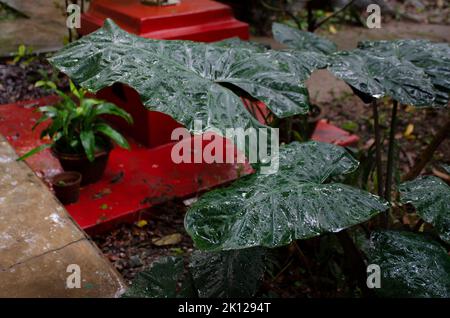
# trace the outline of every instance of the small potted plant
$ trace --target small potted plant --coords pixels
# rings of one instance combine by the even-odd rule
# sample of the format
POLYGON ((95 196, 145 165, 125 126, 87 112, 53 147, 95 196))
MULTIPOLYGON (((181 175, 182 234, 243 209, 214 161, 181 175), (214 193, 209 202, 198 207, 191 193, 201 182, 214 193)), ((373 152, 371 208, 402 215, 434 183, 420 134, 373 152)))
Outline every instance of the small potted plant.
POLYGON ((65 171, 78 171, 82 176, 82 185, 93 183, 99 180, 103 176, 112 146, 112 141, 121 147, 129 149, 129 145, 126 139, 103 119, 103 115, 119 116, 131 124, 133 122, 130 114, 114 104, 101 100, 86 97, 87 91, 81 88, 77 89, 74 84, 70 81, 70 89, 72 97, 59 90, 53 82, 41 81, 36 83, 36 86, 41 86, 51 89, 62 98, 55 106, 44 106, 37 109, 43 114, 32 128, 33 129, 50 119, 50 124, 41 132, 41 138, 49 137, 52 142, 33 149, 17 160, 22 160, 44 149, 51 147, 52 153, 59 161, 65 171))
POLYGON ((79 172, 71 171, 66 171, 56 175, 51 178, 51 184, 56 196, 62 204, 69 204, 77 202, 79 198, 80 190, 80 186, 82 178, 81 174, 79 172))

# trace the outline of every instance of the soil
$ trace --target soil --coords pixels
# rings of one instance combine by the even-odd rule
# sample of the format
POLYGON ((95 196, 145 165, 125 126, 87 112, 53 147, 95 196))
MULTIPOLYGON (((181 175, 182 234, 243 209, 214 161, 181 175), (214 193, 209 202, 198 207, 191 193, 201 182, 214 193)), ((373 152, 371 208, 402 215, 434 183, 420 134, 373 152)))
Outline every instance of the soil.
POLYGON ((184 229, 184 215, 186 211, 186 207, 182 202, 172 201, 151 210, 151 219, 143 220, 134 224, 125 224, 109 233, 93 237, 94 241, 113 265, 123 276, 129 284, 137 274, 147 268, 154 261, 161 256, 174 255, 183 255, 188 256, 193 250, 193 245, 192 241, 184 229), (158 240, 175 234, 180 234, 172 242, 168 241, 162 243, 174 243, 161 246, 158 240))
POLYGON ((46 61, 44 56, 30 56, 32 57, 27 57, 17 63, 13 63, 13 59, 6 59, 0 60, 0 105, 12 103, 20 101, 37 99, 51 94, 50 91, 40 88, 35 87, 35 83, 40 80, 50 80, 55 81, 60 88, 68 87, 67 78, 61 75, 56 75, 51 65, 46 61))

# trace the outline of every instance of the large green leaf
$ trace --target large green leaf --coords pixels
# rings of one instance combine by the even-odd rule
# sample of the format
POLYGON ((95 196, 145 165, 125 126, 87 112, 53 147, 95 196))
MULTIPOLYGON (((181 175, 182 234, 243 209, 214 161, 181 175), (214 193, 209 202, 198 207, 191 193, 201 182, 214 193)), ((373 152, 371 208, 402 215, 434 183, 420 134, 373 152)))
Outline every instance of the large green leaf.
POLYGON ((121 108, 111 103, 101 102, 98 106, 94 107, 92 113, 92 118, 96 118, 98 116, 106 114, 111 115, 117 116, 123 118, 127 123, 131 124, 133 123, 133 119, 131 115, 121 108))
POLYGON ((210 298, 250 297, 254 296, 259 286, 265 271, 265 262, 266 248, 253 248, 237 250, 216 252, 211 252, 195 251, 191 256, 190 269, 199 297, 210 298))
POLYGON ((405 60, 410 62, 415 66, 423 70, 429 76, 436 91, 436 97, 435 106, 444 106, 448 103, 450 95, 450 45, 447 43, 434 43, 427 40, 397 40, 395 41, 378 41, 374 42, 366 41, 359 43, 359 47, 374 53, 380 57, 386 57, 390 55, 394 55, 400 60, 405 60))
POLYGON ((328 55, 326 55, 336 51, 336 46, 333 42, 309 32, 305 32, 279 23, 274 23, 272 26, 274 36, 277 41, 286 45, 291 49, 282 51, 277 58, 291 65, 290 69, 295 69, 297 74, 303 81, 307 80, 312 72, 317 69, 322 69, 328 67, 328 55))
POLYGON ((390 297, 450 297, 450 257, 442 246, 422 235, 408 232, 394 232, 385 231, 372 233, 371 242, 368 254, 370 263, 379 265, 381 272, 381 288, 376 290, 381 296, 390 297))
POLYGON ((419 106, 431 106, 435 100, 435 91, 430 79, 423 70, 415 66, 410 62, 406 60, 400 60, 396 56, 392 55, 381 57, 375 55, 370 52, 361 49, 357 49, 349 52, 344 51, 333 54, 330 58, 330 65, 329 69, 334 75, 343 80, 352 87, 365 94, 375 98, 380 98, 384 96, 390 96, 401 103, 419 106))
POLYGON ((219 47, 230 48, 241 48, 253 50, 255 52, 266 52, 267 48, 262 44, 254 42, 241 40, 240 38, 234 37, 223 40, 211 43, 211 44, 219 47))
POLYGON ((440 234, 441 238, 450 244, 450 187, 439 178, 432 176, 427 176, 425 177, 420 177, 412 181, 406 182, 400 185, 401 201, 403 203, 410 203, 417 209, 417 214, 421 216, 423 220, 433 225, 440 234))
POLYGON ((211 191, 202 196, 189 210, 185 219, 185 226, 198 248, 206 250, 223 250, 238 249, 256 246, 276 247, 287 244, 296 239, 305 239, 328 232, 336 232, 369 219, 376 214, 387 209, 387 204, 383 200, 367 192, 340 183, 326 183, 330 178, 351 172, 359 165, 343 148, 330 144, 311 142, 301 144, 296 142, 280 148, 278 173, 272 174, 255 174, 239 180, 227 188, 211 191))
POLYGON ((95 136, 93 130, 84 130, 80 132, 80 139, 86 155, 90 162, 94 161, 95 157, 95 136))
POLYGON ((291 55, 274 51, 261 52, 241 47, 232 49, 218 45, 211 45, 186 41, 169 41, 145 39, 128 33, 122 30, 110 20, 106 20, 104 27, 68 45, 50 59, 51 63, 83 87, 93 92, 117 82, 125 83, 137 90, 144 105, 151 110, 159 111, 168 114, 194 132, 194 120, 203 120, 203 131, 213 127, 223 130, 223 128, 261 126, 245 108, 242 101, 230 88, 235 86, 266 103, 276 116, 281 117, 307 113, 309 109, 308 93, 302 80, 305 76, 298 76, 299 67, 295 67, 276 58, 279 54, 291 55))
POLYGON ((130 149, 129 143, 127 141, 120 133, 107 124, 105 123, 99 123, 94 126, 94 130, 102 134, 107 137, 108 137, 116 143, 121 147, 126 149, 130 149))
POLYGON ((165 256, 167 257, 162 257, 152 263, 151 267, 147 270, 138 274, 132 285, 123 296, 127 298, 164 298, 187 297, 192 296, 192 286, 190 280, 184 274, 184 266, 183 257, 165 256))
POLYGON ((328 54, 335 52, 337 48, 336 44, 329 40, 325 38, 318 36, 313 33, 299 30, 280 23, 273 23, 272 28, 273 35, 275 40, 293 49, 302 51, 306 51, 310 52, 313 51, 321 53, 328 54))
POLYGON ((377 98, 385 96, 390 96, 401 103, 419 106, 432 106, 441 107, 447 104, 450 91, 450 61, 449 56, 450 50, 448 44, 435 44, 428 41, 416 40, 400 40, 393 41, 363 42, 359 44, 359 48, 352 51, 338 52, 330 56, 330 71, 351 86, 364 94, 377 98))
POLYGON ((274 57, 278 60, 289 65, 289 69, 293 70, 297 77, 301 79, 302 81, 306 81, 314 70, 326 68, 328 65, 328 56, 318 52, 310 51, 312 52, 306 51, 286 50, 284 51, 280 51, 277 53, 273 53, 274 57))

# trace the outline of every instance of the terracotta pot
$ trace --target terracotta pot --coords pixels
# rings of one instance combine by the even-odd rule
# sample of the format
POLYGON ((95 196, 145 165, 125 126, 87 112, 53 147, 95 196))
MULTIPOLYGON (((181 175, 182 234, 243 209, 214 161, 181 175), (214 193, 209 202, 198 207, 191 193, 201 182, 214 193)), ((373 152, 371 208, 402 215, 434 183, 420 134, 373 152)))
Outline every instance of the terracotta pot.
POLYGON ((85 154, 75 154, 63 153, 59 152, 56 148, 52 147, 52 152, 54 156, 58 159, 61 165, 65 171, 74 171, 79 172, 82 176, 81 185, 85 185, 97 182, 101 179, 104 173, 108 160, 110 151, 112 147, 102 150, 96 152, 94 161, 90 162, 85 154))
POLYGON ((82 178, 81 174, 79 172, 71 171, 66 171, 68 172, 63 172, 54 176, 51 180, 52 186, 56 196, 59 200, 64 205, 77 202, 79 198, 80 190, 80 186, 82 178))

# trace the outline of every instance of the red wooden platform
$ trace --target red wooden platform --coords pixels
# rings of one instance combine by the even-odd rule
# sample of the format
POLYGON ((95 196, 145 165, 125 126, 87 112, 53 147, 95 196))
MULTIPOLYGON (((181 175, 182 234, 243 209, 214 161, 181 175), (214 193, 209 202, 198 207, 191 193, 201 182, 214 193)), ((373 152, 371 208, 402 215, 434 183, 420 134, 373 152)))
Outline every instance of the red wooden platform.
MULTIPOLYGON (((158 127, 164 128, 181 126, 169 117, 157 125, 159 119, 166 115, 145 110, 143 114, 147 116, 144 120, 154 121, 155 127, 148 122, 136 130, 129 130, 129 132, 138 131, 145 145, 128 136, 131 146, 130 151, 116 147, 111 153, 105 175, 100 182, 82 187, 79 202, 66 206, 68 211, 81 227, 91 233, 111 228, 118 222, 133 221, 140 217, 142 212, 155 205, 177 198, 186 198, 234 180, 253 171, 249 164, 219 164, 173 163, 171 152, 174 142, 170 140, 171 130, 160 131, 155 139, 149 139, 158 127)), ((45 141, 38 139, 45 124, 38 127, 35 131, 30 131, 40 115, 34 111, 36 107, 56 103, 58 97, 48 97, 39 100, 5 105, 0 105, 0 134, 4 135, 20 156, 45 141)), ((318 124, 313 136, 313 140, 332 143, 344 146, 355 145, 359 138, 344 131, 322 120, 318 124)), ((63 170, 48 149, 26 160, 37 174, 45 179, 63 170)), ((224 153, 233 153, 237 156, 237 150, 229 141, 218 136, 223 141, 224 153)), ((194 138, 201 139, 201 135, 182 142, 193 143, 194 138)), ((140 109, 130 102, 129 109, 140 109)), ((210 142, 201 140, 203 148, 210 142)), ((106 95, 115 96, 106 90, 106 95)))
POLYGON ((344 147, 349 147, 356 146, 360 139, 357 135, 352 134, 330 123, 326 119, 321 119, 317 124, 312 136, 312 140, 334 144, 344 147))
POLYGON ((84 35, 92 32, 103 25, 105 19, 110 18, 127 31, 146 38, 161 39, 173 39, 211 42, 233 37, 239 37, 245 40, 249 38, 248 25, 235 19, 230 7, 224 4, 209 0, 182 0, 180 4, 165 6, 153 6, 141 4, 139 0, 93 0, 87 13, 82 14, 80 34, 84 35))
MULTIPOLYGON (((69 212, 81 227, 91 233, 110 228, 117 222, 132 221, 139 217, 140 213, 151 207, 175 198, 186 198, 219 185, 227 183, 253 171, 249 163, 241 164, 215 163, 211 164, 201 163, 185 163, 175 164, 171 158, 171 152, 174 142, 164 144, 156 147, 148 148, 131 139, 131 152, 117 147, 112 151, 104 177, 97 183, 82 188, 79 202, 65 206, 69 212)), ((4 135, 20 156, 43 142, 39 139, 40 131, 45 127, 45 123, 32 132, 31 128, 39 117, 39 113, 34 112, 35 107, 45 105, 49 102, 55 102, 55 98, 46 98, 41 100, 5 105, 0 105, 0 134, 4 135)), ((58 161, 51 154, 48 149, 30 158, 26 161, 36 173, 45 178, 62 171, 58 161)), ((217 136, 224 144, 224 153, 234 153, 237 157, 237 152, 234 146, 227 140, 217 136)), ((202 136, 196 136, 182 142, 191 143, 202 136)), ((210 142, 201 140, 203 148, 210 142)))

